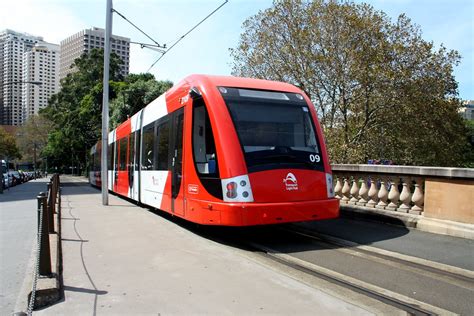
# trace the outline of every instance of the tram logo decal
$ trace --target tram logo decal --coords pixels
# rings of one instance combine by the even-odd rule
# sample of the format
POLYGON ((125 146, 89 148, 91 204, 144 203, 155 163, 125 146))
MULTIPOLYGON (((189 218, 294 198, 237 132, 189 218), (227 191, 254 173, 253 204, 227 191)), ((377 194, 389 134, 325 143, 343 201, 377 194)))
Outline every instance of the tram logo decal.
POLYGON ((189 184, 188 187, 188 193, 193 194, 199 194, 199 189, 198 185, 194 184, 189 184))
POLYGON ((297 180, 294 174, 290 172, 290 173, 286 174, 288 175, 283 179, 283 183, 285 183, 286 189, 288 191, 298 190, 298 185, 297 180))

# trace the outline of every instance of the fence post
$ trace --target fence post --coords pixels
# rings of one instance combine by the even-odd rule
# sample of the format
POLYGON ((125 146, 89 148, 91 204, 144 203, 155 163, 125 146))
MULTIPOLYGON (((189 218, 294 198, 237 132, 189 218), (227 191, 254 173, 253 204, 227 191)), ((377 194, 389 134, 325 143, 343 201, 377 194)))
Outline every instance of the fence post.
POLYGON ((46 211, 48 226, 49 230, 47 231, 50 233, 54 233, 54 206, 53 199, 52 184, 51 182, 47 184, 47 207, 46 211))
POLYGON ((38 207, 38 239, 40 240, 39 257, 39 274, 42 275, 47 276, 51 275, 51 264, 50 247, 49 240, 47 210, 48 206, 46 193, 40 192, 37 197, 38 207))

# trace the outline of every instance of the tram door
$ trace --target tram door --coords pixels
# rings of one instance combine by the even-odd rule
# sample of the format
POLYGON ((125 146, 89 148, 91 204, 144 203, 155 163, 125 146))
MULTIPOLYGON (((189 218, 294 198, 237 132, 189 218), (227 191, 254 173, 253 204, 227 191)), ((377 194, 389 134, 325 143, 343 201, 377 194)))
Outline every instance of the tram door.
POLYGON ((139 132, 135 131, 130 135, 129 146, 129 162, 127 172, 128 170, 128 175, 129 195, 128 195, 131 199, 138 200, 138 175, 137 171, 138 161, 138 156, 139 136, 139 132))
POLYGON ((129 180, 128 168, 129 164, 129 151, 128 147, 129 141, 129 136, 127 135, 117 141, 118 145, 118 170, 115 170, 115 192, 123 195, 128 196, 129 186, 128 182, 129 180))
POLYGON ((184 113, 184 108, 182 108, 172 113, 170 154, 171 160, 171 185, 172 189, 171 210, 172 212, 180 215, 184 215, 184 196, 182 190, 180 190, 183 176, 183 135, 184 113))

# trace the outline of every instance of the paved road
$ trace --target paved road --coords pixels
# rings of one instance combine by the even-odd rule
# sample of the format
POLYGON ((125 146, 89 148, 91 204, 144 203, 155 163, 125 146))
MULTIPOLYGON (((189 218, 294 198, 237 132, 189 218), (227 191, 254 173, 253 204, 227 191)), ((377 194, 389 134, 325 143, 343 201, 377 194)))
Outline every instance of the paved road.
POLYGON ((382 249, 420 258, 474 271, 474 240, 454 237, 430 233, 398 226, 394 226, 375 222, 359 221, 346 218, 332 220, 315 222, 303 223, 297 225, 313 231, 337 237, 343 239, 355 242, 362 245, 369 245, 382 249))
POLYGON ((35 238, 36 228, 36 196, 41 191, 46 191, 46 185, 47 179, 38 179, 6 190, 0 196, 0 315, 9 315, 13 312, 18 295, 25 279, 25 275, 30 275, 27 270, 35 238))

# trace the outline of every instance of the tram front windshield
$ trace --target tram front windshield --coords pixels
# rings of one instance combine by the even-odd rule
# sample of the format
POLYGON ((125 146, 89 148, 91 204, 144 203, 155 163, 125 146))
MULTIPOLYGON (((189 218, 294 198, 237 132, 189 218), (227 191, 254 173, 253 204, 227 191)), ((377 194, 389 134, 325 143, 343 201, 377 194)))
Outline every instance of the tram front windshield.
POLYGON ((261 171, 270 169, 293 168, 320 170, 324 169, 313 122, 308 105, 300 94, 221 87, 219 89, 227 105, 240 141, 245 157, 249 172, 261 171))

